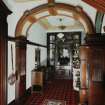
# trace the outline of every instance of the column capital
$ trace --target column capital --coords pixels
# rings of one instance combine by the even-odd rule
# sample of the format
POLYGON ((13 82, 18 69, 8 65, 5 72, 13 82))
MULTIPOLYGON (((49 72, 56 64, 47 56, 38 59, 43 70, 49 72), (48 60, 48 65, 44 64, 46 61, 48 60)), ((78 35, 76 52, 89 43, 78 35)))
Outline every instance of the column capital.
POLYGON ((27 38, 24 36, 20 36, 16 38, 16 47, 26 48, 26 46, 27 38))

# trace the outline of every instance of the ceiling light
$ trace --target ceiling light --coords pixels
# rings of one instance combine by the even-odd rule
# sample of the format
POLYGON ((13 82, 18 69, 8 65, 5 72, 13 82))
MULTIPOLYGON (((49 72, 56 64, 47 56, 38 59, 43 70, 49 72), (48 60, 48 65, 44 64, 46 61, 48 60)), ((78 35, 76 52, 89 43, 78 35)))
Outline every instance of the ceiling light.
POLYGON ((62 25, 58 27, 62 30, 63 30, 67 27, 63 25, 62 25))
POLYGON ((51 25, 56 27, 62 30, 65 30, 63 29, 67 28, 67 26, 71 26, 75 24, 75 20, 69 17, 65 16, 61 16, 57 15, 59 16, 51 16, 47 17, 48 21, 51 25))
POLYGON ((64 34, 63 33, 59 33, 56 35, 60 38, 63 38, 64 34))
POLYGON ((62 23, 64 23, 62 18, 59 18, 60 25, 58 27, 62 30, 63 30, 67 27, 62 23))

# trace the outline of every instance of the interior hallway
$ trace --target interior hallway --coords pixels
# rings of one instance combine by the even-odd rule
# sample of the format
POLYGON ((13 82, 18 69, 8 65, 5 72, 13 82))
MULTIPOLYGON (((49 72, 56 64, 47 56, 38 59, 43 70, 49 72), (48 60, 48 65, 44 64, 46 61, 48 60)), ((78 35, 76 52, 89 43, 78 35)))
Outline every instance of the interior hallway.
POLYGON ((77 105, 79 97, 79 96, 78 92, 77 92, 73 90, 73 85, 72 87, 73 82, 72 80, 56 79, 54 80, 53 80, 50 82, 46 83, 46 85, 44 87, 43 92, 42 94, 38 93, 32 93, 32 94, 27 101, 25 105, 43 105, 44 100, 47 99, 61 100, 66 102, 66 105, 77 105))
MULTIPOLYGON (((69 105, 75 105, 77 94, 73 89, 74 88, 75 90, 78 86, 79 96, 79 105, 105 105, 105 0, 0 0, 0 61, 0 105, 22 105, 26 104, 31 105, 41 105, 45 99, 60 99, 65 101, 69 105), (54 80, 51 82, 44 85, 43 90, 43 94, 39 95, 35 93, 31 94, 31 95, 27 101, 27 93, 28 89, 32 86, 31 83, 31 72, 34 68, 36 69, 35 65, 42 66, 46 66, 46 71, 41 73, 46 75, 47 72, 49 77, 50 73, 52 76, 52 71, 50 72, 49 66, 53 66, 56 67, 60 64, 64 66, 65 62, 65 54, 62 54, 63 51, 66 52, 65 48, 61 46, 55 46, 56 44, 60 45, 65 42, 70 45, 68 51, 72 50, 70 55, 72 59, 73 57, 71 64, 73 68, 73 81, 71 81, 77 85, 73 84, 73 88, 71 84, 65 80, 54 80), (48 36, 50 36, 46 34, 54 32, 55 39, 52 36, 51 40, 47 40, 48 36), (58 55, 56 52, 57 48, 60 49, 58 55), (37 52, 40 47, 40 57, 37 52), (67 37, 62 33, 68 32, 67 37), (82 43, 77 43, 77 39, 82 43), (25 100, 25 104, 19 104, 23 102, 25 100), (78 79, 75 82, 75 76, 78 79), (52 53, 49 52, 51 47, 52 53), (80 52, 80 59, 79 56, 79 50, 80 52), (78 31, 80 33, 74 33, 78 31), (11 49, 13 45, 13 50, 11 49), (63 62, 61 61, 63 57, 63 62), (76 43, 72 42, 75 41, 76 43)), ((69 61, 66 56, 66 62, 69 61)), ((43 86, 43 84, 40 85, 43 86)))

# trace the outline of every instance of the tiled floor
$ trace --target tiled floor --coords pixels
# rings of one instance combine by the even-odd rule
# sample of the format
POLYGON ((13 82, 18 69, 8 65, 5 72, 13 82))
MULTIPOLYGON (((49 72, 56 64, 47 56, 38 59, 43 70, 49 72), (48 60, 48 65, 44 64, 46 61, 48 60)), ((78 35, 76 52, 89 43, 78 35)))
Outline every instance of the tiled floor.
POLYGON ((35 93, 32 94, 27 101, 25 105, 42 105, 42 104, 45 99, 49 99, 62 100, 66 101, 66 105, 77 105, 78 99, 78 92, 74 91, 72 85, 72 80, 65 80, 59 79, 61 80, 54 80, 51 82, 46 84, 43 90, 43 94, 35 93))

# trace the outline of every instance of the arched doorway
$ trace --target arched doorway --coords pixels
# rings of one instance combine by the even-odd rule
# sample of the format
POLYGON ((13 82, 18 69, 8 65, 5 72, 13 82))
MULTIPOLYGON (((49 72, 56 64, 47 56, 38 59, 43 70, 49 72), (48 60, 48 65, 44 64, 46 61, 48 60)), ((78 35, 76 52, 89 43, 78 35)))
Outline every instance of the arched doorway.
POLYGON ((18 46, 16 47, 16 52, 17 52, 16 57, 17 59, 16 59, 16 62, 17 62, 17 74, 19 78, 19 76, 21 76, 21 78, 17 80, 19 80, 19 83, 18 83, 18 81, 17 81, 17 83, 16 83, 17 91, 16 91, 16 99, 19 99, 19 97, 21 97, 25 93, 25 81, 24 81, 26 78, 25 78, 26 74, 25 74, 25 70, 26 68, 25 67, 26 67, 26 62, 25 61, 26 61, 26 45, 23 44, 26 44, 26 42, 25 42, 28 34, 27 34, 30 28, 36 22, 39 20, 43 18, 48 17, 48 16, 57 16, 57 15, 60 15, 60 16, 66 16, 66 17, 74 18, 75 20, 78 20, 83 26, 84 27, 85 31, 86 34, 90 35, 91 34, 94 33, 94 28, 92 23, 91 20, 89 19, 88 15, 86 15, 86 13, 83 10, 83 9, 77 6, 72 6, 72 5, 63 4, 63 3, 51 3, 51 4, 45 4, 31 10, 25 11, 24 15, 21 17, 21 19, 19 20, 18 24, 17 24, 16 31, 15 31, 15 35, 17 38, 21 38, 19 40, 17 40, 17 44, 16 45, 18 46), (22 90, 23 93, 20 92, 19 90, 19 85, 20 85, 20 87, 22 87, 23 90, 22 90), (20 64, 22 64, 21 66, 24 65, 23 69, 22 67, 20 68, 20 64), (23 83, 21 85, 19 83, 23 83), (22 56, 20 57, 20 55, 22 56), (20 63, 18 61, 20 61, 20 63), (18 71, 18 70, 20 70, 18 71), (21 70, 23 70, 21 71, 21 70), (63 12, 62 12, 63 11, 63 12), (43 13, 44 13, 44 14, 43 13), (23 46, 22 46, 23 45, 23 46), (20 93, 20 94, 19 93, 20 93), (20 95, 20 96, 19 96, 20 95))

